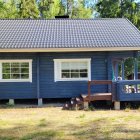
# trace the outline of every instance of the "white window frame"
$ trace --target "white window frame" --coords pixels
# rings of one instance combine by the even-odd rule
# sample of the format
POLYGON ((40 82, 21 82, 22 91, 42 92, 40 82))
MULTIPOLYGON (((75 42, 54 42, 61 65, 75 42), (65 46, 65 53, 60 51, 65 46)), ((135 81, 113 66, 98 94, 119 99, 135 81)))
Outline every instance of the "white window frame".
POLYGON ((18 60, 14 60, 16 59, 12 60, 11 59, 9 60, 0 60, 0 82, 32 82, 32 59, 26 59, 22 60, 24 59, 18 60), (14 62, 17 63, 26 62, 24 63, 28 62, 29 64, 29 78, 27 79, 2 79, 2 63, 7 63, 5 62, 10 63, 14 62))
POLYGON ((54 59, 54 79, 55 83, 57 81, 90 81, 91 79, 91 58, 87 58, 83 59, 82 58, 80 59, 54 59), (87 62, 88 64, 88 77, 86 78, 61 78, 61 63, 64 62, 87 62))

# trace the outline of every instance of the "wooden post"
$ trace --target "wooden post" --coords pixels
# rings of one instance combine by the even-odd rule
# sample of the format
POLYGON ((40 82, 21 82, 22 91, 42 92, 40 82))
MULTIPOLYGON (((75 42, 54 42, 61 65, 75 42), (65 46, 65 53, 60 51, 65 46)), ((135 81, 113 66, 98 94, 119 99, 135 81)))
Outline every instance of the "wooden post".
POLYGON ((9 103, 10 105, 14 105, 15 104, 14 99, 9 99, 9 103))
POLYGON ((114 104, 114 109, 116 110, 120 110, 120 102, 119 101, 115 101, 114 104))
POLYGON ((118 62, 116 62, 115 69, 115 75, 117 81, 118 79, 118 62))
POLYGON ((124 59, 122 62, 122 80, 125 80, 125 75, 124 77, 125 73, 124 64, 124 59))
POLYGON ((91 90, 90 92, 91 85, 91 81, 88 81, 88 100, 90 103, 90 98, 91 90))
POLYGON ((134 80, 138 79, 138 69, 137 58, 135 58, 134 63, 134 80))

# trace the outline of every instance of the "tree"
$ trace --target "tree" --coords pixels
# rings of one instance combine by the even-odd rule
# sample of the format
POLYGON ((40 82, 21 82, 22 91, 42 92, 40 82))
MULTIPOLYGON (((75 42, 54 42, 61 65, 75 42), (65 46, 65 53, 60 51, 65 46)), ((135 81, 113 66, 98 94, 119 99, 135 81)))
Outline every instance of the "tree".
POLYGON ((99 0, 97 4, 96 5, 96 9, 99 14, 99 17, 106 18, 123 17, 127 18, 134 24, 139 28, 140 28, 140 3, 138 3, 133 0, 105 0, 107 1, 103 0, 99 0))
POLYGON ((6 7, 5 7, 3 2, 1 0, 0 2, 0 18, 5 18, 6 14, 6 7))
POLYGON ((37 19, 35 18, 39 18, 39 11, 36 3, 35 0, 21 0, 19 6, 19 18, 33 19, 33 18, 37 19))
POLYGON ((100 15, 99 16, 103 18, 113 18, 118 17, 118 16, 120 12, 119 4, 119 0, 105 0, 107 1, 103 0, 98 0, 100 1, 96 4, 96 8, 97 12, 99 12, 100 15))
POLYGON ((39 3, 38 3, 41 15, 42 19, 43 18, 51 19, 58 15, 64 15, 64 10, 65 12, 64 7, 60 1, 61 0, 40 0, 39 3))
POLYGON ((92 12, 92 8, 89 7, 89 8, 85 6, 85 1, 82 1, 78 0, 76 4, 73 6, 73 10, 72 13, 71 18, 78 18, 82 19, 83 18, 84 19, 91 18, 93 10, 92 12))
POLYGON ((7 18, 13 18, 11 19, 16 18, 18 17, 18 13, 16 5, 16 1, 14 0, 9 0, 6 4, 5 2, 6 7, 5 5, 7 13, 6 19, 7 18))
POLYGON ((15 2, 14 0, 7 0, 6 2, 0 1, 0 18, 16 18, 18 14, 15 2))
POLYGON ((87 0, 62 0, 62 4, 64 5, 65 9, 65 14, 69 15, 70 18, 91 18, 93 13, 93 3, 88 3, 87 0))

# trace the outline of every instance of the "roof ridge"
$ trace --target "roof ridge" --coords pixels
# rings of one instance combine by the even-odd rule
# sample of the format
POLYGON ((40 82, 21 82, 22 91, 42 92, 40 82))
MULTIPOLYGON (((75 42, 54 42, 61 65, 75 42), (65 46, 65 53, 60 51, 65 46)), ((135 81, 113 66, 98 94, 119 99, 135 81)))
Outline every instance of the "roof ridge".
POLYGON ((129 19, 125 18, 124 18, 131 26, 132 24, 132 26, 140 35, 140 31, 129 19))

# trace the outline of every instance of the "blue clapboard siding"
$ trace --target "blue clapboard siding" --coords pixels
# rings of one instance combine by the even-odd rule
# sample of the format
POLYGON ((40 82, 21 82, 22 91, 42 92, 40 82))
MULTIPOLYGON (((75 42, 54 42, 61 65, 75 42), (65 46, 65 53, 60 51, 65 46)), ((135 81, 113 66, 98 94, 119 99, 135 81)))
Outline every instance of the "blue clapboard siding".
POLYGON ((36 90, 36 85, 37 81, 36 76, 36 66, 37 68, 36 61, 36 57, 37 57, 35 53, 34 54, 32 53, 0 53, 0 60, 7 59, 18 59, 16 60, 23 59, 31 59, 33 60, 32 65, 32 72, 33 76, 32 74, 33 80, 32 78, 32 83, 28 82, 0 82, 0 99, 22 99, 31 98, 35 98, 37 97, 36 90))
MULTIPOLYGON (((82 52, 60 53, 0 53, 0 59, 33 59, 33 63, 32 68, 33 76, 32 83, 28 82, 15 82, 11 83, 11 82, 0 83, 0 99, 7 99, 11 98, 16 99, 28 99, 37 98, 37 91, 40 91, 39 99, 40 98, 61 98, 76 97, 83 93, 87 93, 87 81, 62 81, 54 82, 54 59, 68 59, 91 58, 91 80, 108 80, 106 79, 112 80, 112 60, 113 58, 126 57, 131 57, 136 55, 136 53, 131 51, 125 52, 126 51, 122 52, 82 52), (37 87, 37 58, 39 61, 39 85, 40 89, 38 90, 37 87)), ((96 86, 92 86, 92 90, 91 88, 92 93, 103 92, 108 92, 111 88, 106 85, 98 85, 96 86)), ((127 100, 128 98, 125 96, 126 97, 119 98, 119 100, 127 100)), ((117 85, 114 91, 118 92, 117 85)), ((132 98, 130 97, 129 96, 129 101, 132 98)), ((132 99, 133 101, 133 96, 132 99)))
MULTIPOLYGON (((54 82, 54 63, 53 59, 63 59, 82 58, 91 58, 91 79, 94 80, 106 80, 107 78, 107 71, 106 66, 107 64, 106 59, 107 57, 105 52, 86 52, 80 53, 77 52, 73 53, 42 53, 40 56, 40 93, 42 98, 63 98, 74 97, 78 96, 83 93, 87 93, 87 81, 62 81, 54 82)), ((92 87, 92 92, 103 92, 107 91, 107 87, 106 85, 104 86, 100 86, 92 87)))

